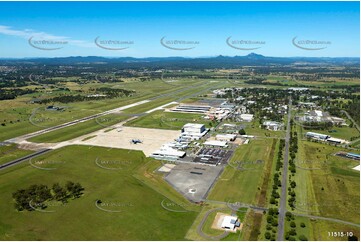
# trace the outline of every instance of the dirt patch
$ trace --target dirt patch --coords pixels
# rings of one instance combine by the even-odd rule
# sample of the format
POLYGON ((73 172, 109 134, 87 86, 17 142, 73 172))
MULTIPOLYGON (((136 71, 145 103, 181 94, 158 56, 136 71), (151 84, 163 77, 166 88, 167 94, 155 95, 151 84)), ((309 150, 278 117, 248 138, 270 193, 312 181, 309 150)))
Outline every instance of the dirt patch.
POLYGON ((259 228, 261 227, 262 218, 263 214, 255 213, 253 213, 252 231, 251 231, 249 240, 252 241, 257 241, 259 236, 260 232, 259 228))
POLYGON ((275 147, 277 142, 274 138, 273 140, 271 150, 271 151, 267 160, 267 166, 265 167, 265 171, 263 180, 261 188, 261 191, 258 196, 257 202, 258 206, 265 207, 266 205, 266 200, 268 187, 271 173, 273 162, 274 155, 275 151, 275 147))

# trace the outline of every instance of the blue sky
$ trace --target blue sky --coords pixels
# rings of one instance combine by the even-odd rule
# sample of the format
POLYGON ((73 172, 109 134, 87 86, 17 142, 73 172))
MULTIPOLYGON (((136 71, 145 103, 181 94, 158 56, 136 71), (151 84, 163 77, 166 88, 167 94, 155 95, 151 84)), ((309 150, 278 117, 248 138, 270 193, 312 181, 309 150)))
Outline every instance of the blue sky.
POLYGON ((252 52, 268 56, 358 57, 360 50, 359 2, 0 2, 0 57, 46 57, 69 56, 109 56, 120 57, 124 56, 143 57, 182 56, 192 57, 226 55, 231 56, 248 54, 252 52), (57 47, 61 49, 45 50, 32 47, 29 43, 30 37, 34 40, 55 40, 67 41, 64 45, 33 44, 46 49, 57 47), (301 46, 314 48, 323 47, 319 50, 306 50, 295 46, 291 41, 296 37, 295 41, 306 40, 319 41, 323 43, 301 46), (245 41, 258 42, 254 44, 236 44, 232 42, 234 46, 243 48, 241 50, 227 45, 226 39, 230 37, 230 41, 245 41), (127 42, 122 45, 106 45, 102 40, 127 42), (177 50, 165 47, 159 42, 163 36, 165 45, 182 49, 190 47, 186 50, 177 50), (172 45, 171 40, 191 41, 191 43, 172 45), (93 40, 99 36, 98 42, 101 46, 112 47, 107 49, 98 47, 93 40), (119 51, 112 48, 128 47, 119 51))

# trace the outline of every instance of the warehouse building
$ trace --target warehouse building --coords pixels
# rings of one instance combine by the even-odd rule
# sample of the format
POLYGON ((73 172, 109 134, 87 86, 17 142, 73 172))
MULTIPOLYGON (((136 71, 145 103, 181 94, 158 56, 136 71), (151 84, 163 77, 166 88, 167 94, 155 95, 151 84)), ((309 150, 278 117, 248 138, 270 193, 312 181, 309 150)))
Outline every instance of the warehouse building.
POLYGON ((195 113, 199 113, 203 114, 208 112, 211 108, 211 106, 207 106, 193 105, 180 105, 170 111, 176 112, 180 112, 195 113))
POLYGON ((233 141, 235 140, 237 136, 234 134, 217 134, 216 136, 216 140, 223 141, 233 141))
POLYGON ((223 141, 211 140, 207 141, 203 144, 206 146, 219 147, 224 147, 222 148, 228 147, 227 142, 223 141))

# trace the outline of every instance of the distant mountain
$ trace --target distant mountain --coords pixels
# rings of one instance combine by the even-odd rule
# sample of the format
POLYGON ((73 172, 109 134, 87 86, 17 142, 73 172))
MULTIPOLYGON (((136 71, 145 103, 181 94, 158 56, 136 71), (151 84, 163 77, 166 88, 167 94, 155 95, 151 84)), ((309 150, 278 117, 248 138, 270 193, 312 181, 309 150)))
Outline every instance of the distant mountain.
POLYGON ((0 65, 24 65, 29 64, 34 65, 38 64, 47 65, 69 65, 108 64, 115 65, 120 68, 139 68, 143 67, 164 68, 218 68, 235 68, 243 66, 298 65, 336 65, 359 66, 360 62, 360 58, 348 57, 339 57, 335 58, 327 57, 269 57, 254 53, 251 53, 245 56, 236 56, 232 57, 228 56, 206 57, 199 58, 179 57, 149 57, 145 58, 123 57, 108 57, 90 56, 84 57, 80 56, 45 58, 34 58, 12 59, 0 59, 0 65))

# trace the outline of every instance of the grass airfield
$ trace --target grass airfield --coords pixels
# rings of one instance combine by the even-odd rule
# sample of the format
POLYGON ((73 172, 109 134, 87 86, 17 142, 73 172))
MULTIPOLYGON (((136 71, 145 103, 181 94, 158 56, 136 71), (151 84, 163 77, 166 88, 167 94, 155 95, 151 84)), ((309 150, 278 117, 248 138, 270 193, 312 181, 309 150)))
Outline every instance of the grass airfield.
MULTIPOLYGON (((183 240, 185 235, 195 218, 198 212, 173 212, 165 210, 160 204, 166 197, 133 176, 148 162, 142 152, 117 149, 106 150, 106 148, 82 146, 69 146, 51 152, 36 159, 43 161, 43 168, 56 168, 52 170, 44 170, 35 168, 26 163, 21 164, 0 172, 0 192, 2 196, 0 224, 0 240, 6 240, 183 240), (27 211, 19 212, 15 210, 11 194, 18 189, 24 188, 32 184, 45 184, 50 186, 56 182, 63 184, 68 180, 80 182, 85 189, 82 197, 61 206, 48 207, 44 211, 55 211, 53 212, 27 211), (119 212, 109 212, 98 209, 94 204, 99 199, 104 203, 103 209, 119 212), (101 168, 95 163, 96 159, 104 166, 113 170, 101 168)), ((183 201, 179 194, 178 200, 183 201)), ((171 196, 177 196, 174 192, 171 196)))

